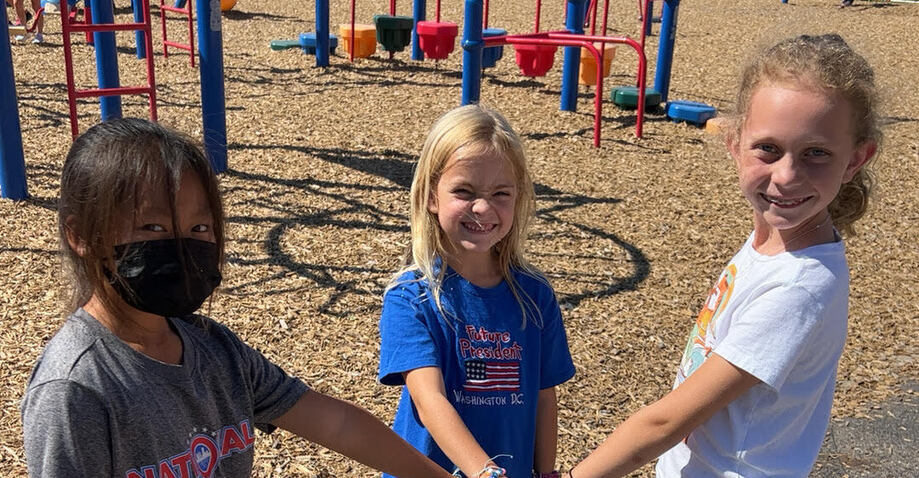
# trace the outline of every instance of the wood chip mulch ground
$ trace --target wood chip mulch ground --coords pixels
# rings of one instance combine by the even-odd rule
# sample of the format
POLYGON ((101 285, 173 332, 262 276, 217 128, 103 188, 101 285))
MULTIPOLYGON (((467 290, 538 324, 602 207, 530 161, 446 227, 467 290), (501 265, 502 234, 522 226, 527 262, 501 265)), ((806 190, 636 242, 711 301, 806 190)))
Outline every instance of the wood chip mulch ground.
MULTIPOLYGON (((314 68, 314 58, 297 50, 271 51, 268 42, 315 30, 313 3, 242 0, 223 17, 227 115, 230 170, 221 176, 228 217, 228 261, 225 284, 208 312, 285 368, 319 390, 358 403, 386 421, 394 414, 399 390, 375 383, 378 345, 377 323, 383 286, 397 266, 407 239, 407 192, 413 164, 432 120, 460 102, 461 56, 458 49, 446 61, 411 62, 406 51, 391 61, 383 53, 350 64, 340 48, 329 69, 314 68)), ((539 209, 529 244, 530 257, 555 282, 578 374, 560 389, 559 465, 571 466, 628 415, 669 390, 690 325, 716 275, 751 230, 750 214, 739 192, 733 165, 719 141, 696 127, 649 115, 643 140, 634 138, 634 115, 604 102, 602 147, 592 148, 592 91, 582 89, 576 113, 558 111, 562 53, 546 78, 521 77, 509 47, 496 68, 488 70, 482 86, 482 102, 503 112, 524 138, 537 185, 539 209)), ((843 10, 832 0, 710 1, 681 4, 670 96, 729 107, 739 67, 753 50, 793 34, 839 32, 874 65, 884 97, 885 144, 875 168, 879 185, 871 209, 847 243, 852 278, 849 338, 840 366, 833 414, 837 419, 867 417, 873 405, 898 394, 915 393, 901 386, 919 381, 919 248, 919 192, 919 57, 915 53, 919 4, 859 1, 843 10)), ((61 164, 70 140, 59 18, 49 16, 44 45, 16 44, 12 49, 31 199, 0 204, 0 476, 25 476, 18 402, 38 352, 61 324, 67 295, 57 254, 56 201, 61 164)), ((258 440, 255 476, 376 476, 370 470, 281 432, 258 440)), ((164 60, 155 27, 159 114, 162 123, 201 137, 199 75, 181 51, 164 60)), ((490 25, 521 33, 532 30, 533 4, 492 1, 490 25)), ((637 8, 634 0, 611 1, 611 33, 638 37, 637 8)), ((118 34, 122 85, 143 82, 144 65, 133 56, 133 34, 118 34)), ((635 53, 620 46, 604 88, 632 83, 637 62, 635 53)), ((76 79, 82 87, 94 86, 93 50, 75 35, 76 79)), ((562 27, 562 2, 544 2, 542 28, 562 27)), ((78 110, 82 130, 99 121, 98 103, 81 100, 78 110)), ((362 23, 387 10, 388 2, 360 1, 356 16, 362 23)), ((332 1, 332 31, 348 19, 348 1, 332 1)), ((147 117, 144 98, 124 98, 125 115, 147 117)), ((444 1, 443 18, 462 24, 462 1, 444 1)), ((647 45, 651 79, 658 43, 657 26, 647 45)), ((118 17, 130 17, 129 6, 118 0, 118 17)), ((182 32, 183 22, 171 19, 169 32, 182 32)), ((633 476, 652 476, 651 466, 633 476)), ((411 14, 404 0, 398 13, 411 14)))

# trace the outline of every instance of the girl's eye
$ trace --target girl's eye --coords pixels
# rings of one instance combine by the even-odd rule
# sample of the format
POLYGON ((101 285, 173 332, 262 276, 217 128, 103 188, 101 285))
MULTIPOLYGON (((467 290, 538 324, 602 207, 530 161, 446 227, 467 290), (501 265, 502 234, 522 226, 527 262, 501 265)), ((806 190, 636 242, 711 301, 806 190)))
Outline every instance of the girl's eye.
POLYGON ((504 197, 509 197, 510 195, 510 193, 506 191, 499 191, 495 193, 495 196, 504 197))
POLYGON ((147 231, 156 232, 164 232, 168 231, 161 225, 152 223, 150 224, 146 224, 142 226, 142 229, 147 231))
POLYGON ((209 231, 210 230, 210 226, 206 224, 198 224, 192 228, 192 232, 201 233, 205 233, 209 231))
POLYGON ((825 157, 830 155, 829 151, 822 149, 816 148, 814 149, 808 150, 806 154, 811 157, 825 157))
POLYGON ((778 149, 774 146, 770 144, 759 144, 752 146, 755 150, 770 154, 774 154, 778 153, 778 149))
POLYGON ((454 194, 459 197, 464 198, 469 197, 473 194, 470 190, 461 188, 453 190, 453 194, 454 194))

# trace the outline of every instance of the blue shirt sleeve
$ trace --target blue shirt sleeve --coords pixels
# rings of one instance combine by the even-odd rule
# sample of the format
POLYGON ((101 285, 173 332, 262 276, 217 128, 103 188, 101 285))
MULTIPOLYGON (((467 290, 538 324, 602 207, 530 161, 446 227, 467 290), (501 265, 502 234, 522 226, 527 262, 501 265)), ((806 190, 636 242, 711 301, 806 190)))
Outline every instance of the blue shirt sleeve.
MULTIPOLYGON (((417 282, 395 286, 385 294, 379 327, 381 340, 380 355, 379 381, 385 385, 404 385, 403 373, 417 368, 433 366, 442 367, 436 344, 428 324, 425 309, 433 313, 433 308, 427 301, 427 297, 423 295, 423 287, 417 282)), ((435 314, 432 320, 439 320, 435 314)))
POLYGON ((561 311, 554 293, 550 286, 545 286, 545 292, 546 298, 542 300, 543 329, 541 335, 540 374, 540 389, 550 388, 565 382, 573 377, 575 373, 575 369, 568 345, 566 333, 561 315, 561 311))

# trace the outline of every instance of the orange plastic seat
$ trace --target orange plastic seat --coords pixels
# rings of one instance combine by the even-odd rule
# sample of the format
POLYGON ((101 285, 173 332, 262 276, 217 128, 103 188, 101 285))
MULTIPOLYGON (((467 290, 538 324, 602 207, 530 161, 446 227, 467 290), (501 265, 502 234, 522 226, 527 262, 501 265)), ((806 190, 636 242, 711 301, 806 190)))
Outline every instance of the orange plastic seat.
POLYGON ((354 46, 350 45, 351 39, 351 24, 340 24, 339 37, 343 44, 345 53, 350 55, 353 47, 353 56, 356 58, 369 58, 376 50, 376 30, 374 25, 364 24, 354 24, 354 46))
MULTIPOLYGON (((585 85, 596 85, 596 75, 597 71, 596 60, 589 50, 581 47, 579 77, 579 83, 585 85)), ((615 55, 616 49, 614 45, 606 45, 601 47, 601 44, 594 45, 603 57, 603 68, 602 75, 604 78, 609 76, 611 67, 611 62, 615 55)))

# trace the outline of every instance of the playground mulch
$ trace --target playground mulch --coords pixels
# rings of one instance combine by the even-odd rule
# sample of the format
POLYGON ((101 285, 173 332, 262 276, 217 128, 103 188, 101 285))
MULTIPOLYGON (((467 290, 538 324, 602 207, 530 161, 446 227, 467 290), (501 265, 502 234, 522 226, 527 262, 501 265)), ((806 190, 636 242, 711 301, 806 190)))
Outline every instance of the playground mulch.
MULTIPOLYGON (((242 0, 223 19, 230 170, 221 176, 228 217, 228 259, 225 284, 208 311, 273 360, 320 391, 358 403, 386 421, 393 417, 399 390, 376 384, 380 295, 408 239, 406 198, 413 164, 433 119, 460 102, 460 50, 444 61, 411 62, 406 51, 389 60, 383 53, 350 64, 340 48, 327 69, 314 68, 314 59, 295 50, 271 51, 268 42, 315 30, 313 3, 242 0)), ((578 374, 560 389, 559 465, 571 466, 629 414, 669 391, 689 327, 717 273, 751 230, 750 214, 738 190, 732 162, 718 140, 696 127, 649 115, 643 140, 634 138, 634 114, 604 103, 602 147, 592 148, 592 91, 582 88, 576 113, 558 111, 561 53, 546 78, 521 77, 508 47, 498 67, 488 70, 482 84, 482 102, 503 111, 525 140, 537 187, 539 209, 529 244, 529 256, 552 279, 560 298, 578 374)), ((833 423, 860 424, 877 418, 879 404, 911 400, 919 374, 919 286, 917 177, 919 173, 919 58, 914 51, 919 5, 863 1, 840 11, 833 0, 713 1, 683 3, 680 14, 670 96, 729 107, 737 72, 750 52, 786 36, 801 33, 841 32, 875 67, 884 97, 885 145, 875 168, 879 185, 874 203, 847 244, 852 275, 849 340, 840 364, 833 423)), ((0 204, 0 476, 25 476, 18 403, 31 367, 43 345, 61 325, 68 297, 57 254, 56 203, 60 168, 70 141, 59 19, 48 20, 45 46, 12 45, 31 200, 0 204)), ((258 440, 255 476, 375 476, 369 469, 281 432, 258 440)), ((177 51, 165 60, 155 32, 160 121, 201 138, 199 70, 189 68, 187 54, 177 51)), ((533 5, 516 2, 491 2, 491 24, 518 33, 532 30, 533 5)), ((118 34, 122 85, 141 84, 145 68, 133 55, 133 34, 118 34)), ((618 0, 611 3, 611 33, 638 37, 637 10, 634 1, 618 0)), ((619 46, 606 87, 632 84, 637 63, 634 52, 619 46)), ((95 84, 92 49, 75 36, 76 79, 83 88, 95 84)), ((363 23, 386 10, 388 1, 360 1, 356 17, 363 23)), ((561 2, 545 2, 542 28, 562 26, 561 2)), ((81 130, 99 121, 98 105, 82 100, 78 107, 81 130)), ((125 115, 147 117, 144 98, 124 98, 125 115)), ((462 23, 462 2, 451 0, 443 4, 443 18, 462 23)), ((346 1, 332 1, 332 29, 349 18, 346 1)), ((657 24, 646 49, 652 75, 658 40, 657 24)), ((169 34, 179 38, 184 24, 172 19, 169 34)), ((117 0, 118 16, 129 17, 128 3, 117 0)), ((827 447, 829 457, 852 449, 827 447)), ((644 467, 633 476, 652 476, 651 467, 644 467)), ((398 13, 409 14, 410 2, 402 1, 398 13)), ((893 420, 891 426, 912 427, 916 424, 893 420)))

